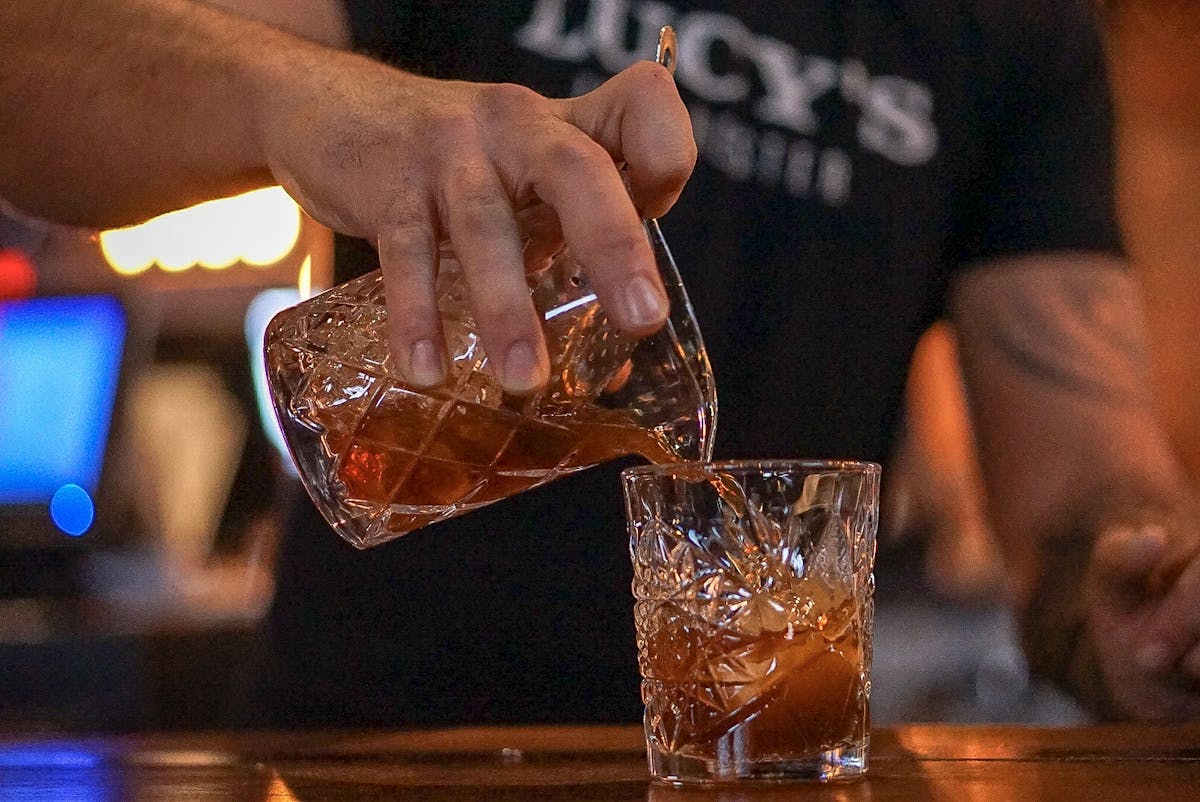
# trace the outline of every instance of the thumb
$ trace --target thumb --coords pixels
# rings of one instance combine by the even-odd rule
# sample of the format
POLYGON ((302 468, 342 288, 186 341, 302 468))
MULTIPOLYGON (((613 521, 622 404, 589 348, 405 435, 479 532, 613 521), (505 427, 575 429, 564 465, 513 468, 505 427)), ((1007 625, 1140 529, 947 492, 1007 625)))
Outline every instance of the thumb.
POLYGON ((1094 544, 1091 567, 1094 586, 1108 601, 1127 608, 1135 605, 1145 598, 1150 576, 1165 553, 1167 546, 1167 533, 1160 524, 1128 525, 1111 526, 1099 536, 1094 544))
POLYGON ((695 165, 697 151, 687 110, 667 69, 651 62, 638 62, 583 96, 562 101, 562 117, 600 144, 616 162, 626 164, 629 188, 635 204, 644 217, 658 217, 667 211, 680 194, 695 165))

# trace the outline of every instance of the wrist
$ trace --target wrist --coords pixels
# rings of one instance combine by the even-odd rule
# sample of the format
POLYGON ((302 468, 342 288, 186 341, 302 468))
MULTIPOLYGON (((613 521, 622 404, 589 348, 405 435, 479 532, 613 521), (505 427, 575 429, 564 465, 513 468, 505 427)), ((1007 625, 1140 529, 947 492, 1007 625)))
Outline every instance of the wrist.
POLYGON ((284 183, 280 173, 286 169, 288 144, 306 146, 316 133, 305 129, 305 120, 313 118, 312 111, 326 76, 333 73, 339 52, 319 46, 274 29, 270 29, 267 38, 247 37, 237 42, 232 68, 244 98, 244 143, 249 160, 271 176, 276 183, 284 183))
POLYGON ((359 237, 373 237, 379 221, 371 217, 406 186, 379 186, 393 170, 413 186, 421 180, 412 167, 422 162, 412 154, 428 154, 430 145, 443 146, 445 142, 428 142, 428 133, 421 128, 422 109, 445 110, 432 97, 430 88, 442 83, 399 70, 362 55, 298 42, 247 68, 247 82, 254 97, 252 125, 253 144, 274 181, 282 185, 314 219, 340 232, 359 237))

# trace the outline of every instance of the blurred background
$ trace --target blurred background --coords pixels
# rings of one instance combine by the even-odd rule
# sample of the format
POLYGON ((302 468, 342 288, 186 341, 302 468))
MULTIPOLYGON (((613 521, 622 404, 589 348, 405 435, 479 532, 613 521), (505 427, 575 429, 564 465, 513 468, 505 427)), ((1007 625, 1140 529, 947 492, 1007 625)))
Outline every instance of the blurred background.
POLYGON ((220 726, 226 721, 258 622, 271 598, 271 560, 276 527, 276 486, 289 475, 260 386, 262 332, 274 312, 329 284, 332 244, 331 234, 305 217, 281 188, 270 188, 172 213, 127 230, 91 232, 52 226, 0 205, 0 666, 0 728, 128 729, 220 726))

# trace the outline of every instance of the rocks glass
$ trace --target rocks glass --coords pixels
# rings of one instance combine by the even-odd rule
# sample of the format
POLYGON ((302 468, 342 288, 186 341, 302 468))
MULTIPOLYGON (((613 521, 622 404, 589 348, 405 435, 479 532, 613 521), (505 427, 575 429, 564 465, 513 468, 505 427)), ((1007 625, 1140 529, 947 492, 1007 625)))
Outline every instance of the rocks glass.
POLYGON ((756 779, 839 779, 863 774, 868 762, 873 573, 880 471, 875 463, 840 461, 739 461, 635 467, 622 472, 634 571, 635 618, 650 773, 658 780, 679 784, 756 779))

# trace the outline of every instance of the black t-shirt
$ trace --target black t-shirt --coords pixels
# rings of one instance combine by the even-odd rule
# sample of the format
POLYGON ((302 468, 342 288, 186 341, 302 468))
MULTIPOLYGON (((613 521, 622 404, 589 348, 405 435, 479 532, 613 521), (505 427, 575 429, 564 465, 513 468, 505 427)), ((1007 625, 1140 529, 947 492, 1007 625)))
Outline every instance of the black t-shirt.
MULTIPOLYGON (((660 25, 673 24, 679 37, 678 83, 692 115, 700 156, 695 175, 662 226, 680 265, 713 364, 720 408, 716 456, 886 459, 899 412, 907 365, 919 333, 939 314, 953 272, 990 257, 1058 249, 1115 250, 1108 107, 1100 49, 1084 3, 1065 0, 838 0, 752 3, 568 0, 418 3, 354 0, 348 4, 357 47, 407 69, 436 77, 523 83, 553 97, 583 92, 638 58, 650 57, 660 25)), ((462 720, 634 720, 640 715, 625 542, 615 465, 603 466, 360 554, 352 551, 298 504, 283 543, 276 603, 271 614, 272 664, 263 698, 281 722, 423 723, 462 720)), ((338 269, 342 278, 371 266, 362 247, 341 242, 338 269)))

